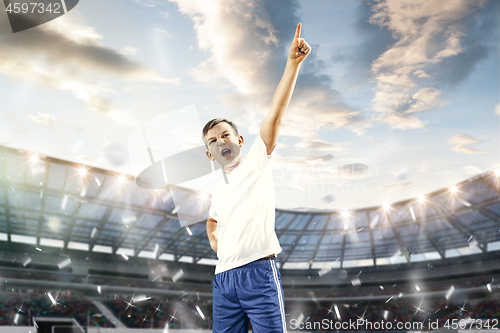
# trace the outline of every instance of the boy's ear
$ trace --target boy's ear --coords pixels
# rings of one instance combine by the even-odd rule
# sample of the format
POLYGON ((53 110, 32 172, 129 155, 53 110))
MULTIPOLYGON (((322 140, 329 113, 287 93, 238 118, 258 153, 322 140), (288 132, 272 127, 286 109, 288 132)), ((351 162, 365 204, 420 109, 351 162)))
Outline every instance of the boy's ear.
POLYGON ((244 144, 244 140, 243 136, 240 135, 238 139, 239 143, 239 147, 242 147, 244 144))
POLYGON ((207 150, 206 153, 207 156, 210 160, 214 161, 214 158, 213 158, 211 153, 207 150))

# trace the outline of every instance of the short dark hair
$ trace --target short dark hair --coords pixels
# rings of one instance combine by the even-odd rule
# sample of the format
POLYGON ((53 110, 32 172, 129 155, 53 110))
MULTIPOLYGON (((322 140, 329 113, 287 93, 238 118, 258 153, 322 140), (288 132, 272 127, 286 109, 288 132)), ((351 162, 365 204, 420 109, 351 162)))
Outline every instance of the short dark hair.
POLYGON ((239 136, 237 127, 234 123, 227 119, 223 118, 216 118, 211 120, 205 125, 203 129, 202 138, 207 148, 208 148, 207 141, 206 143, 205 136, 209 130, 218 124, 222 122, 225 122, 229 124, 233 129, 236 135, 239 136))

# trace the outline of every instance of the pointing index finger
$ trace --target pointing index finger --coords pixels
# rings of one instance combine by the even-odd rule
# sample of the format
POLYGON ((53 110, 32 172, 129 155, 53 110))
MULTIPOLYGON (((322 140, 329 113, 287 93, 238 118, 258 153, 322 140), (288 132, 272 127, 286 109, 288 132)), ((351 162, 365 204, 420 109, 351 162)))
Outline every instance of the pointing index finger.
POLYGON ((300 22, 297 26, 295 34, 295 38, 300 38, 301 27, 301 23, 300 22))

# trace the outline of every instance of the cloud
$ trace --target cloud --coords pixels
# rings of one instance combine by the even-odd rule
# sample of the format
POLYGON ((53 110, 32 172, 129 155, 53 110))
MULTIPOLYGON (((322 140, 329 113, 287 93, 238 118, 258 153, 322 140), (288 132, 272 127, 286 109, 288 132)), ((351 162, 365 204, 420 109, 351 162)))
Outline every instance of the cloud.
POLYGON ((45 113, 39 112, 38 113, 36 117, 31 115, 28 117, 36 123, 42 125, 46 127, 50 127, 55 121, 56 117, 53 115, 49 113, 45 113))
POLYGON ((129 155, 127 147, 117 142, 106 142, 100 149, 100 154, 103 155, 107 162, 109 162, 112 166, 117 167, 121 166, 125 164, 129 161, 129 155))
MULTIPOLYGON (((300 21, 296 13, 300 5, 297 0, 279 0, 262 3, 257 1, 238 2, 227 0, 170 0, 178 5, 180 12, 190 16, 193 21, 198 40, 198 47, 209 55, 208 59, 200 63, 191 73, 198 81, 213 83, 218 81, 223 84, 230 83, 233 89, 233 93, 220 95, 219 99, 230 108, 237 111, 234 120, 247 125, 251 133, 257 132, 263 117, 267 113, 274 92, 283 72, 286 61, 285 54, 292 40, 296 25, 300 21)), ((339 93, 332 88, 332 79, 326 74, 326 65, 316 56, 319 46, 315 44, 315 39, 307 37, 307 26, 303 26, 302 35, 312 46, 313 51, 302 67, 295 92, 281 130, 281 135, 305 138, 308 132, 316 132, 321 128, 331 129, 342 127, 347 128, 358 134, 362 134, 370 123, 360 110, 341 102, 339 93)))
POLYGON ((500 116, 500 102, 495 108, 495 113, 500 116))
POLYGON ((374 137, 368 137, 368 138, 370 142, 370 143, 374 144, 379 143, 381 143, 381 141, 374 137))
POLYGON ((467 165, 467 166, 462 167, 462 169, 466 174, 467 176, 471 177, 484 172, 483 170, 475 166, 471 165, 467 165))
MULTIPOLYGON (((493 31, 493 24, 483 24, 484 8, 493 6, 484 1, 450 0, 420 0, 409 3, 398 0, 372 1, 372 14, 369 19, 370 23, 389 30, 396 42, 378 57, 371 65, 371 72, 376 85, 372 106, 373 110, 382 113, 376 120, 389 124, 391 128, 404 129, 417 129, 425 127, 426 123, 413 116, 408 118, 408 114, 426 111, 447 104, 442 98, 440 86, 453 81, 445 75, 458 71, 464 74, 458 81, 465 79, 470 71, 463 71, 458 64, 452 65, 449 60, 453 61, 464 55, 468 58, 472 65, 466 66, 469 68, 485 57, 471 55, 476 49, 469 39, 470 34, 476 36, 476 46, 490 38, 476 34, 477 26, 483 26, 482 31, 493 31), (439 74, 431 76, 427 73, 435 73, 440 68, 439 74)), ((494 19, 486 19, 487 23, 494 19)))
POLYGON ((460 144, 453 147, 452 146, 452 150, 458 153, 463 154, 479 154, 488 153, 485 151, 481 151, 467 145, 460 144))
POLYGON ((471 136, 466 134, 456 133, 448 140, 448 143, 453 144, 469 144, 478 143, 482 141, 476 139, 471 136))
POLYGON ((330 143, 323 140, 317 139, 315 140, 305 140, 298 143, 294 145, 295 147, 300 148, 305 150, 320 151, 326 151, 345 152, 345 149, 339 145, 330 143))
POLYGON ((364 164, 358 163, 353 163, 345 165, 344 165, 339 168, 340 174, 341 172, 341 177, 345 179, 356 179, 363 178, 368 175, 369 175, 369 170, 370 170, 369 166, 364 164))
POLYGON ((10 26, 6 15, 0 15, 0 73, 16 79, 33 83, 45 88, 68 91, 85 104, 88 109, 98 113, 105 114, 116 110, 111 99, 105 96, 111 91, 106 85, 91 83, 103 75, 122 80, 176 84, 180 81, 175 78, 167 78, 159 76, 151 70, 132 60, 122 53, 130 54, 135 52, 131 46, 126 46, 121 52, 105 46, 101 43, 102 36, 93 28, 76 19, 76 13, 72 15, 66 15, 33 29, 14 34, 10 32, 10 26))

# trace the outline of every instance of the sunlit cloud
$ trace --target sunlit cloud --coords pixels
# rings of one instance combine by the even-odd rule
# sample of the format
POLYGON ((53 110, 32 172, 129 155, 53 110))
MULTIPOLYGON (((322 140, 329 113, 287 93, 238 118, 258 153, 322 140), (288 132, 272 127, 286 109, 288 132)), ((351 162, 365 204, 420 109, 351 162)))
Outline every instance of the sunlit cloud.
POLYGON ((389 124, 393 129, 420 129, 425 127, 427 122, 421 120, 412 114, 444 106, 447 102, 443 100, 441 90, 437 88, 439 84, 438 79, 430 74, 432 68, 440 64, 447 59, 454 57, 467 51, 462 41, 467 31, 464 21, 486 2, 484 1, 471 2, 464 0, 452 0, 412 1, 388 0, 374 3, 372 7, 374 14, 371 15, 369 23, 391 30, 396 42, 372 63, 371 72, 376 83, 375 96, 372 101, 372 109, 382 114, 376 120, 389 124))
POLYGON ((463 154, 483 154, 488 152, 476 149, 467 145, 460 144, 453 147, 452 146, 452 150, 458 153, 463 154))
POLYGON ((29 118, 36 123, 43 126, 48 127, 49 127, 55 122, 56 118, 55 116, 49 113, 38 112, 37 116, 35 116, 29 115, 29 118))
MULTIPOLYGON (((191 73, 196 80, 202 82, 220 82, 220 85, 234 91, 219 95, 219 100, 234 110, 244 110, 245 112, 235 112, 234 118, 236 122, 245 124, 251 133, 257 133, 263 118, 269 109, 269 105, 286 63, 285 52, 292 40, 296 25, 299 21, 296 12, 300 4, 296 1, 291 1, 285 6, 263 6, 257 1, 236 2, 232 1, 182 0, 170 0, 178 5, 180 12, 190 16, 194 23, 194 29, 197 34, 198 48, 208 53, 208 58, 200 63, 191 73), (287 19, 271 20, 272 16, 279 15, 287 19)), ((295 93, 281 129, 281 135, 305 138, 306 133, 316 132, 321 129, 347 128, 360 136, 370 125, 370 121, 357 109, 339 101, 339 93, 331 87, 332 80, 325 72, 326 65, 319 60, 313 51, 302 68, 295 93)), ((303 26, 303 36, 307 39, 307 27, 303 26)), ((315 51, 314 39, 309 41, 315 51)))
POLYGON ((453 144, 472 144, 481 142, 481 141, 476 139, 473 137, 469 135, 460 133, 455 133, 448 141, 448 143, 453 144))
MULTIPOLYGON (((44 88, 55 89, 71 92, 75 98, 82 101, 88 109, 96 113, 107 114, 118 110, 114 105, 112 99, 106 96, 113 92, 106 85, 94 83, 105 74, 111 79, 146 82, 156 82, 174 84, 178 84, 180 79, 163 77, 128 57, 137 51, 130 45, 126 46, 121 50, 115 50, 102 44, 103 37, 92 27, 87 26, 76 14, 63 16, 38 27, 19 34, 5 33, 0 34, 0 73, 23 81, 32 83, 44 88)), ((0 17, 0 31, 5 32, 10 29, 8 20, 6 15, 0 17)), ((51 121, 46 116, 43 120, 38 116, 34 121, 51 121)))

